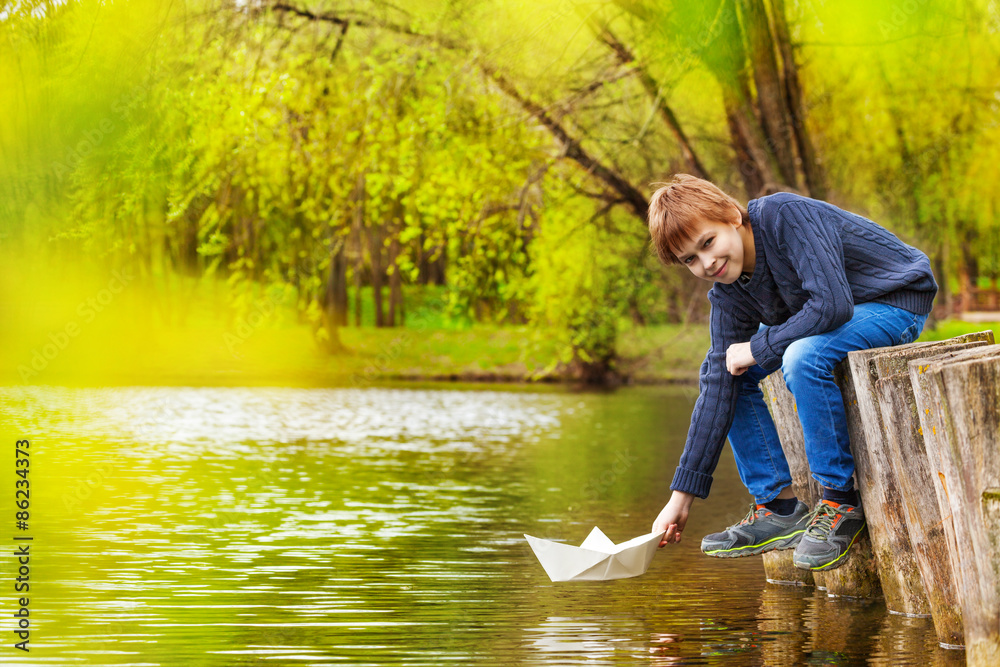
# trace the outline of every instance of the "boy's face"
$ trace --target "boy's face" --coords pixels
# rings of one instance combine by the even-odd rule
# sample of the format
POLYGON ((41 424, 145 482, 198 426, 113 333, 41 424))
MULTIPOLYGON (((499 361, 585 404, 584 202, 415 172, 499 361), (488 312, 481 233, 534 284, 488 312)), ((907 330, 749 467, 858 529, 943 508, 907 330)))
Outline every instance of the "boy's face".
POLYGON ((699 223, 691 241, 686 243, 676 250, 675 255, 694 275, 706 281, 730 284, 736 281, 743 271, 745 260, 745 248, 743 235, 739 232, 749 230, 743 226, 738 210, 734 206, 735 221, 725 222, 704 220, 699 223))

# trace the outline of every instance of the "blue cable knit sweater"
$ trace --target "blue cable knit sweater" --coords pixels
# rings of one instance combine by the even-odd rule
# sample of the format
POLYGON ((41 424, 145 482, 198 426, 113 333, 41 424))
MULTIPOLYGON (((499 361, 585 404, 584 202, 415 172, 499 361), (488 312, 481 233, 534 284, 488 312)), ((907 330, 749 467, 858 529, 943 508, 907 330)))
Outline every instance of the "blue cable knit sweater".
POLYGON ((826 203, 785 192, 750 201, 748 209, 755 246, 756 266, 748 282, 741 280, 731 284, 716 283, 709 292, 711 347, 700 369, 700 394, 693 412, 687 441, 670 488, 706 497, 733 418, 737 378, 726 370, 726 350, 730 345, 750 341, 753 358, 767 371, 779 369, 785 349, 795 340, 835 329, 852 318, 854 304, 879 301, 919 314, 929 314, 937 289, 928 257, 874 222, 826 203), (770 326, 758 333, 760 323, 770 326))

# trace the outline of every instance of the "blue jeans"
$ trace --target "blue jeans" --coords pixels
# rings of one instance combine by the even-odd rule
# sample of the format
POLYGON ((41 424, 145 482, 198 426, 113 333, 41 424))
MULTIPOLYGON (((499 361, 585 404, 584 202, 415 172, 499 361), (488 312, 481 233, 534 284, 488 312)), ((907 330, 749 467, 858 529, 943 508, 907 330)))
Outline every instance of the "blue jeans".
MULTIPOLYGON (((850 351, 910 343, 919 336, 927 317, 882 303, 868 303, 855 306, 852 319, 835 330, 795 341, 785 350, 781 367, 786 384, 794 397, 803 430, 806 455, 812 475, 822 486, 840 490, 849 490, 853 487, 854 462, 850 447, 843 397, 833 378, 833 367, 845 358, 850 351)), ((758 383, 770 373, 754 366, 738 378, 738 397, 732 426, 728 434, 741 479, 758 504, 775 498, 792 480, 775 428, 758 383)))

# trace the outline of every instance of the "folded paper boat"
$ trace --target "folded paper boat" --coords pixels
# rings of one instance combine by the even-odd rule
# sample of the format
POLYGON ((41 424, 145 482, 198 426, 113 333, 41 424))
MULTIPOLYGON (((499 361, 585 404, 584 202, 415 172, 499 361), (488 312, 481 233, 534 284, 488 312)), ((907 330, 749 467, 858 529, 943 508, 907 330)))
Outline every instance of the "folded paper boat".
POLYGON ((524 535, 546 573, 553 582, 572 581, 595 581, 634 577, 645 573, 655 554, 665 531, 643 535, 616 545, 596 526, 579 547, 524 535))

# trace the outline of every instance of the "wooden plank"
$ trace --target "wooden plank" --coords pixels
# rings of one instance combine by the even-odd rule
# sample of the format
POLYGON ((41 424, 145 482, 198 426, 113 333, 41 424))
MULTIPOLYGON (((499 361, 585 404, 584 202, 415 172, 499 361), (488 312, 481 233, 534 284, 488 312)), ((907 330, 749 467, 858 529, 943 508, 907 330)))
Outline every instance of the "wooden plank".
POLYGON ((993 345, 926 360, 912 361, 909 367, 922 428, 931 466, 936 467, 947 507, 941 513, 950 513, 955 538, 953 562, 957 564, 957 580, 962 608, 967 665, 1000 665, 1000 508, 1000 346, 993 345))

